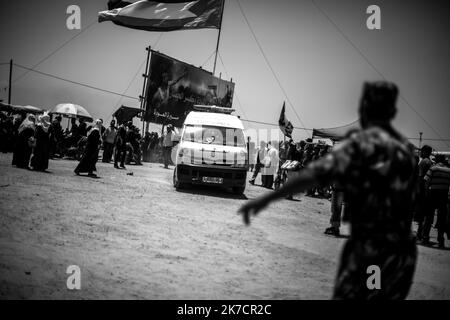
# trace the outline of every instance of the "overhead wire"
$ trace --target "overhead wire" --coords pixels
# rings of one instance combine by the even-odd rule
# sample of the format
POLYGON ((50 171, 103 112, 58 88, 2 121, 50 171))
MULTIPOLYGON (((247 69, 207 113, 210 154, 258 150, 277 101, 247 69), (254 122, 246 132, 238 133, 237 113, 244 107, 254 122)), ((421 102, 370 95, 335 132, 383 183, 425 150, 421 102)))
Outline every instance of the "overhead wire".
POLYGON ((208 57, 208 58, 199 66, 203 68, 205 64, 209 62, 214 55, 216 51, 215 49, 208 57))
POLYGON ((239 7, 241 13, 259 49, 264 59, 276 81, 287 101, 289 106, 290 106, 300 123, 304 128, 306 126, 305 125, 300 117, 297 112, 295 108, 281 82, 270 62, 265 52, 262 47, 262 46, 245 13, 241 5, 240 0, 236 0, 237 3, 239 7))
MULTIPOLYGON (((243 108, 238 95, 237 92, 234 92, 235 97, 239 107, 240 107, 241 111, 246 119, 247 117, 247 116, 244 109, 243 108)), ((229 73, 228 72, 226 68, 222 57, 220 53, 221 52, 218 52, 218 56, 224 71, 225 71, 227 78, 231 78, 229 73)))
POLYGON ((20 64, 14 63, 14 65, 20 68, 33 72, 52 78, 56 79, 88 88, 106 93, 125 97, 131 99, 139 100, 138 98, 130 96, 116 92, 109 90, 90 85, 86 84, 76 81, 64 78, 51 74, 40 71, 24 66, 20 64))
MULTIPOLYGON (((141 73, 142 68, 146 62, 147 60, 147 58, 145 58, 141 64, 140 64, 138 69, 128 84, 126 88, 123 92, 123 94, 119 99, 116 104, 116 109, 122 101, 124 97, 124 96, 128 91, 132 84, 140 73, 141 73)), ((156 48, 156 47, 160 41, 163 35, 163 33, 161 32, 155 42, 152 46, 152 47, 156 48)), ((144 70, 145 73, 148 70, 144 70)))
MULTIPOLYGON (((382 79, 386 81, 388 79, 384 75, 369 59, 357 45, 349 38, 331 17, 317 4, 315 0, 311 0, 312 3, 316 8, 334 27, 338 32, 357 52, 365 61, 382 79)), ((404 96, 400 92, 399 96, 402 101, 427 125, 436 135, 440 139, 444 140, 436 129, 423 117, 419 111, 414 108, 404 96)), ((446 145, 450 147, 450 144, 446 143, 446 145)))
MULTIPOLYGON (((88 30, 97 22, 97 17, 95 20, 90 23, 87 27, 81 29, 81 31, 77 33, 55 49, 31 67, 31 69, 35 69, 36 68, 55 54, 83 33, 88 30)), ((12 81, 13 84, 17 82, 28 74, 31 71, 27 71, 22 74, 12 81)))

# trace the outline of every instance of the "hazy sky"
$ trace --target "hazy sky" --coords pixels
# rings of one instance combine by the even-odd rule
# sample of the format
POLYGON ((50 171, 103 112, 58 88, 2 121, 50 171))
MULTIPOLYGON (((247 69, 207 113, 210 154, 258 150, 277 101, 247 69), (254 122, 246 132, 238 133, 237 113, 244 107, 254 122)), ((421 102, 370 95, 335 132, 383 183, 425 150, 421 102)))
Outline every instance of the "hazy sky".
MULTIPOLYGON (((360 0, 348 1, 316 0, 315 2, 384 77, 397 83, 404 98, 433 127, 434 131, 400 98, 398 104, 399 112, 395 124, 407 137, 418 137, 421 130, 426 138, 450 138, 448 95, 450 91, 450 63, 448 1, 372 1, 360 0), (366 28, 366 7, 376 3, 381 9, 381 30, 372 31, 366 28)), ((294 125, 319 128, 339 126, 357 120, 357 107, 363 80, 380 80, 380 76, 315 5, 311 0, 240 0, 242 7, 265 53, 301 120, 297 118, 290 105, 287 105, 287 116, 294 125)), ((123 93, 133 78, 146 59, 145 46, 154 44, 160 33, 135 30, 117 26, 110 22, 95 23, 35 69, 108 90, 123 93)), ((80 31, 66 29, 66 8, 73 3, 81 7, 82 29, 96 21, 98 12, 106 9, 107 0, 50 0, 34 1, 1 1, 0 8, 0 64, 13 58, 16 63, 31 67, 80 31)), ((276 123, 285 97, 264 59, 240 11, 236 0, 226 0, 220 48, 220 53, 225 66, 218 60, 216 74, 222 73, 223 79, 232 77, 236 85, 234 107, 243 118, 272 123, 276 123)), ((30 72, 13 84, 12 104, 33 105, 49 109, 62 102, 77 103, 87 108, 94 117, 100 117, 108 121, 118 105, 139 106, 137 101, 85 88, 30 72)), ((155 49, 176 58, 198 66, 204 63, 215 49, 218 30, 194 30, 164 33, 155 49)), ((0 68, 0 99, 7 100, 8 66, 3 64, 0 68)), ((136 97, 141 93, 143 78, 138 75, 125 94, 136 97)), ((429 143, 436 148, 450 150, 450 141, 446 143, 434 141, 429 143)), ((304 138, 308 133, 295 129, 294 138, 304 138)), ((213 63, 212 57, 203 67, 212 71, 213 63)), ((14 80, 25 70, 16 68, 13 75, 14 80)), ((243 123, 249 128, 255 124, 243 123)))

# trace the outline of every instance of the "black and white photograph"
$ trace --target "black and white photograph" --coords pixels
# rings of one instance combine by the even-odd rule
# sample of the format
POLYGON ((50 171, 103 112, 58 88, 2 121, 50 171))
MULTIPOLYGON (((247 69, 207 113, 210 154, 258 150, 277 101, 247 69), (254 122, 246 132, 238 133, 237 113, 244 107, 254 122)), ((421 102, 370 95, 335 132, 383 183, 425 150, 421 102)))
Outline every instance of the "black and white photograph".
POLYGON ((393 0, 196 0, 192 1, 106 0, 17 0, 0 2, 0 300, 138 300, 171 302, 162 319, 238 318, 242 317, 281 318, 280 304, 305 300, 450 300, 450 59, 448 1, 393 0))

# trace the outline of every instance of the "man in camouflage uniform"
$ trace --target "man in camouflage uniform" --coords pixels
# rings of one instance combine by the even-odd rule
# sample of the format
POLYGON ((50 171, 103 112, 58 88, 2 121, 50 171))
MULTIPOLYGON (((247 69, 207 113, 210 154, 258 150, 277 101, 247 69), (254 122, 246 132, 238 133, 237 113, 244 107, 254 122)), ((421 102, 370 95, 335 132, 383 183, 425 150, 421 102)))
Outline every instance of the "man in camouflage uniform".
POLYGON ((298 178, 292 180, 278 190, 246 203, 239 211, 243 214, 244 220, 248 225, 251 214, 255 215, 272 201, 289 194, 303 191, 315 185, 337 183, 343 187, 347 200, 351 205, 343 218, 351 223, 351 237, 346 243, 341 258, 333 295, 333 299, 405 299, 408 293, 414 276, 417 254, 416 244, 411 232, 413 204, 415 199, 417 177, 413 146, 390 125, 396 113, 397 87, 393 84, 385 82, 365 83, 359 109, 362 130, 353 133, 341 144, 323 158, 311 163, 299 174, 298 178), (368 268, 374 265, 379 267, 381 272, 381 289, 368 289, 367 282, 369 277, 368 268))

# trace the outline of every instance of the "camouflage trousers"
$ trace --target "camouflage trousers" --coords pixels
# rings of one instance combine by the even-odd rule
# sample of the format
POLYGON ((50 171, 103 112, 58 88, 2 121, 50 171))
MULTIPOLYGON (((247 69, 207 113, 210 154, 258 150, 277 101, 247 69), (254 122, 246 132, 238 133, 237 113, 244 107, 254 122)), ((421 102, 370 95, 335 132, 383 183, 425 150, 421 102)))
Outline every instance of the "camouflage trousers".
POLYGON ((405 240, 400 243, 393 243, 388 241, 363 239, 365 240, 350 239, 345 245, 341 258, 337 276, 333 295, 333 299, 349 299, 370 300, 374 299, 385 300, 392 300, 405 299, 409 292, 414 276, 417 257, 417 248, 414 240, 405 240), (375 266, 379 268, 380 282, 381 285, 379 289, 369 288, 368 284, 368 280, 371 274, 367 269, 371 266, 375 266))

